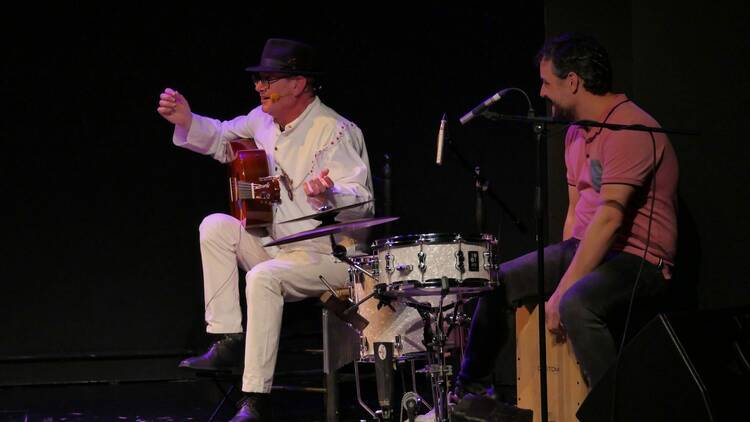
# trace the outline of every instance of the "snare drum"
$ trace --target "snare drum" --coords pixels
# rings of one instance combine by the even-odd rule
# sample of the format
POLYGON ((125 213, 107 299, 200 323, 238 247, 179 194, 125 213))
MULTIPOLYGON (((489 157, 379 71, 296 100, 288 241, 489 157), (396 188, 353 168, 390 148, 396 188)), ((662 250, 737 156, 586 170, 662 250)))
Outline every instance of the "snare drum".
MULTIPOLYGON (((385 305, 378 308, 379 301, 378 297, 373 297, 360 304, 358 310, 359 314, 370 322, 360 334, 360 356, 361 360, 370 362, 374 360, 373 346, 375 342, 394 342, 394 356, 402 360, 425 350, 422 343, 423 327, 423 322, 418 312, 413 308, 407 306, 398 300, 391 300, 391 307, 385 305)), ((374 291, 374 286, 379 282, 368 276, 354 267, 350 267, 349 274, 351 296, 356 303, 363 299, 374 291)), ((351 258, 353 262, 367 271, 378 277, 378 256, 360 256, 351 258)))
POLYGON ((443 287, 448 287, 451 294, 475 294, 494 288, 497 281, 496 275, 498 266, 495 261, 497 242, 493 235, 485 234, 474 236, 463 236, 459 234, 434 233, 432 234, 417 234, 392 237, 375 241, 372 246, 378 257, 379 279, 397 294, 402 294, 410 296, 431 295, 440 295, 443 287))

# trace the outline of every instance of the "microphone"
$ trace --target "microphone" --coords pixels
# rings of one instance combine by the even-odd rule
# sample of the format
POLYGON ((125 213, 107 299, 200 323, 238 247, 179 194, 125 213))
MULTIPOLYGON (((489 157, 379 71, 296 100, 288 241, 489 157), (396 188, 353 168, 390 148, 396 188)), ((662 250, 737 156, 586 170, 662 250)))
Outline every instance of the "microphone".
POLYGON ((270 100, 274 103, 278 102, 282 97, 285 97, 290 95, 288 94, 283 95, 276 92, 273 92, 269 94, 269 96, 270 100))
POLYGON ((437 140, 437 147, 436 164, 441 166, 442 162, 443 149, 446 119, 446 114, 444 113, 440 122, 437 140))
POLYGON ((486 109, 499 100, 512 89, 510 88, 499 91, 484 101, 476 107, 467 113, 459 119, 460 123, 464 125, 474 118, 482 113, 486 109))

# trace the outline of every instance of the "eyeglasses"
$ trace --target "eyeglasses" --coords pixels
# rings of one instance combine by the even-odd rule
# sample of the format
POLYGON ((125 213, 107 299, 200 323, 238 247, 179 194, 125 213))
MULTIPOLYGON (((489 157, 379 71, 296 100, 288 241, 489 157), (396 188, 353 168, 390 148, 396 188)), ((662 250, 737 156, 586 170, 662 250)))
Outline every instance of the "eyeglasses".
POLYGON ((258 74, 252 74, 252 80, 254 85, 261 84, 262 89, 269 89, 273 83, 282 79, 286 79, 292 76, 280 76, 276 77, 262 76, 258 74))

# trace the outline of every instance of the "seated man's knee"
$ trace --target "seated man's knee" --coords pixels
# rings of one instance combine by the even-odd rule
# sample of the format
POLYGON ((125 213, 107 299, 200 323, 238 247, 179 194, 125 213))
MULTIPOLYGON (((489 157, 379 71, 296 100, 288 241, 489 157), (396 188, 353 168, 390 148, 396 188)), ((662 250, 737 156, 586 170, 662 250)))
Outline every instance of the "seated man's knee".
POLYGON ((205 217, 199 226, 200 238, 201 242, 212 239, 215 239, 226 235, 227 232, 235 233, 240 228, 238 220, 231 216, 219 213, 215 213, 205 217))
POLYGON ((280 295, 282 294, 281 283, 274 275, 274 270, 265 262, 254 267, 246 273, 246 292, 247 298, 259 294, 270 294, 280 295))
POLYGON ((562 296, 559 307, 560 319, 563 325, 569 330, 572 328, 574 329, 579 326, 591 316, 591 312, 588 304, 581 295, 576 293, 575 289, 570 289, 562 296))

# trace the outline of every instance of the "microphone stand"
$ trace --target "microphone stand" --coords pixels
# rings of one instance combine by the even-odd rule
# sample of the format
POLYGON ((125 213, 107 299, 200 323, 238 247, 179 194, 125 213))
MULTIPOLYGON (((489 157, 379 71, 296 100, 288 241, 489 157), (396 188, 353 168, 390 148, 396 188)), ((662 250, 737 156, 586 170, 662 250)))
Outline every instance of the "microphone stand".
POLYGON ((533 130, 536 143, 537 159, 537 184, 535 197, 537 260, 537 285, 538 303, 537 307, 538 315, 540 375, 540 394, 541 422, 548 422, 548 409, 546 341, 545 325, 546 319, 545 315, 544 272, 544 248, 546 244, 546 237, 544 219, 547 213, 547 170, 546 125, 542 123, 533 123, 533 130))
POLYGON ((485 216, 484 193, 488 188, 489 183, 482 179, 480 166, 475 166, 475 190, 476 194, 475 213, 475 218, 477 226, 477 233, 484 233, 485 223, 485 216))
POLYGON ((502 199, 497 195, 489 184, 489 181, 482 176, 478 166, 472 166, 453 143, 451 138, 446 131, 445 139, 451 151, 457 158, 462 168, 473 175, 475 180, 475 186, 477 194, 477 209, 475 214, 478 227, 481 234, 484 223, 484 214, 482 208, 478 208, 484 204, 483 198, 485 194, 497 203, 501 209, 509 218, 521 233, 526 233, 527 229, 523 223, 508 207, 502 199))

